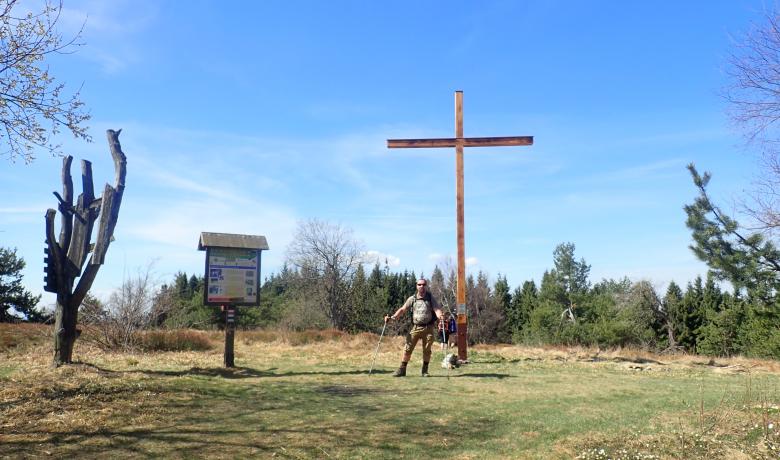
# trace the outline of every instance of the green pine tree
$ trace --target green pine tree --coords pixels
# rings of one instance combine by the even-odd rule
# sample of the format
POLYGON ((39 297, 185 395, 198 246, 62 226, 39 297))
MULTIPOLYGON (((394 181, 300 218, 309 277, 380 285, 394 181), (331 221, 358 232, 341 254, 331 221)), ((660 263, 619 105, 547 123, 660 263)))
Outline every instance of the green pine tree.
POLYGON ((686 290, 681 300, 680 311, 682 315, 681 329, 678 331, 677 340, 678 344, 690 352, 695 352, 698 339, 697 332, 704 323, 707 314, 703 308, 703 286, 701 277, 697 277, 693 283, 688 283, 686 290))
POLYGON ((534 280, 524 282, 522 286, 517 288, 512 296, 508 316, 508 320, 512 333, 512 338, 513 342, 520 342, 522 339, 522 332, 528 323, 531 312, 537 307, 538 301, 538 292, 534 280))
POLYGON ((35 296, 24 288, 22 284, 23 277, 21 273, 26 264, 23 258, 16 255, 18 250, 0 247, 0 322, 17 321, 21 319, 38 322, 44 320, 46 316, 36 308, 41 296, 35 296))
POLYGON ((510 343, 513 331, 509 317, 511 306, 512 296, 506 276, 499 273, 493 287, 492 302, 503 317, 502 321, 498 327, 497 334, 497 341, 504 343, 510 343))
POLYGON ((673 349, 679 345, 679 335, 685 328, 685 319, 686 315, 684 310, 682 289, 673 280, 669 285, 661 303, 662 305, 662 321, 663 327, 659 333, 663 347, 673 349))
POLYGON ((380 315, 371 311, 369 300, 371 294, 369 285, 365 275, 365 271, 361 263, 356 270, 350 285, 349 298, 350 307, 348 311, 348 317, 345 324, 345 329, 349 332, 353 333, 371 330, 371 327, 380 321, 380 315))
POLYGON ((705 323, 699 330, 697 348, 697 353, 714 356, 731 356, 745 351, 749 352, 749 348, 745 350, 739 340, 740 332, 746 321, 749 308, 746 302, 728 293, 721 295, 720 303, 717 309, 710 309, 705 323))
POLYGON ((706 263, 717 278, 729 280, 737 291, 745 289, 760 297, 765 304, 773 304, 773 297, 780 288, 780 253, 773 243, 760 233, 745 233, 736 220, 727 215, 713 203, 707 192, 707 187, 711 178, 709 171, 700 175, 692 163, 688 167, 695 185, 700 193, 693 203, 684 207, 687 217, 686 225, 691 229, 694 242, 690 247, 698 258, 706 263))

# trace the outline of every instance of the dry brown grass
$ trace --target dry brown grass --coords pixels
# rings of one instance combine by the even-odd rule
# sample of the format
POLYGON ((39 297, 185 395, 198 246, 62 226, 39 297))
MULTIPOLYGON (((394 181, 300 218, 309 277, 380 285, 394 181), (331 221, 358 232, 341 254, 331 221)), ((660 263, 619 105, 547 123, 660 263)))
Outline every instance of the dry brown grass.
MULTIPOLYGON (((468 348, 473 353, 490 353, 510 361, 517 360, 598 363, 620 363, 643 366, 647 368, 706 368, 718 373, 758 371, 780 374, 780 361, 742 357, 713 357, 685 354, 654 353, 644 349, 627 347, 623 348, 603 349, 595 347, 533 346, 499 344, 495 345, 478 345, 468 348)), ((380 336, 370 333, 361 333, 352 335, 334 329, 322 330, 296 331, 270 330, 236 330, 236 343, 238 347, 266 344, 268 350, 287 350, 292 347, 326 353, 337 352, 349 355, 353 353, 364 359, 367 350, 374 351, 380 336)), ((22 323, 18 324, 0 323, 0 353, 31 347, 48 347, 52 338, 52 327, 48 325, 22 323)), ((148 351, 177 351, 175 342, 197 341, 199 346, 178 348, 182 351, 211 349, 216 353, 220 353, 224 339, 224 331, 154 331, 146 332, 152 342, 157 341, 172 344, 155 349, 151 344, 148 351)), ((403 336, 384 336, 379 356, 400 354, 403 343, 403 336)), ((102 355, 106 353, 81 340, 76 343, 76 349, 88 355, 102 355)), ((438 350, 438 343, 433 346, 438 350)))
POLYGON ((21 346, 27 346, 42 343, 51 338, 51 327, 40 324, 20 323, 0 323, 0 353, 21 346))
POLYGON ((139 334, 139 348, 144 351, 154 352, 155 351, 200 351, 209 350, 215 347, 216 345, 207 334, 201 331, 187 330, 155 330, 151 331, 144 331, 139 334))
POLYGON ((515 359, 575 362, 606 362, 632 364, 650 368, 654 367, 683 368, 709 368, 715 372, 744 372, 752 370, 780 374, 780 362, 773 360, 748 358, 743 356, 727 357, 712 357, 679 353, 674 354, 664 353, 655 353, 644 349, 625 347, 606 349, 576 346, 571 347, 557 346, 543 346, 539 347, 519 345, 478 345, 470 349, 479 352, 489 352, 497 354, 507 359, 515 359))

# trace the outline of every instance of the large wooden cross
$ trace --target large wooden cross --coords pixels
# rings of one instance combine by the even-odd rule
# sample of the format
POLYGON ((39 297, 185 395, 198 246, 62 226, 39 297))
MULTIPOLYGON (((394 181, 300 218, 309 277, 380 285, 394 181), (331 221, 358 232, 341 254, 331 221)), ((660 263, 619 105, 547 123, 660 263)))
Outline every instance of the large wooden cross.
POLYGON ((457 233, 457 308, 458 358, 462 361, 467 361, 467 348, 468 344, 465 271, 465 237, 464 224, 463 147, 528 146, 533 144, 533 136, 492 137, 470 138, 463 137, 463 112, 462 103, 463 95, 462 91, 455 91, 455 138, 414 139, 387 139, 387 148, 429 148, 456 147, 456 211, 457 233))

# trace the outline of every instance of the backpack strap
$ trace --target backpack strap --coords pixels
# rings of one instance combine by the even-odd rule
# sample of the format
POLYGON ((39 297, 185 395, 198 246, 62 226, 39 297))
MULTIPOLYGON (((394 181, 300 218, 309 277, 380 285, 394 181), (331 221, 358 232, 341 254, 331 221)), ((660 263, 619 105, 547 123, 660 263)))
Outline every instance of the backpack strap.
POLYGON ((435 324, 438 319, 435 312, 432 295, 430 292, 426 291, 426 293, 423 299, 425 301, 429 308, 431 313, 431 320, 428 324, 428 325, 435 324))

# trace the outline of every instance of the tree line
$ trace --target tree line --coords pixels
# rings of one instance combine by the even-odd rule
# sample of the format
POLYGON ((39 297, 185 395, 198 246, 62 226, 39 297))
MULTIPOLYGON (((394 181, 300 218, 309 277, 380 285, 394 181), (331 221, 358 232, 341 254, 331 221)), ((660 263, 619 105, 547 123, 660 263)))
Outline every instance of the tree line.
MULTIPOLYGON (((724 290, 714 273, 690 282, 684 288, 672 281, 662 293, 649 281, 604 279, 593 284, 590 279, 591 266, 582 258, 576 259, 574 243, 562 243, 553 250, 551 267, 543 273, 540 284, 528 279, 512 289, 505 275, 498 274, 493 280, 483 271, 468 276, 466 282, 469 338, 472 343, 516 343, 520 344, 613 347, 632 346, 654 351, 675 351, 722 356, 740 355, 780 358, 780 318, 775 291, 769 292, 764 288, 724 290)), ((242 328, 280 328, 294 330, 333 328, 352 333, 381 331, 383 316, 397 309, 414 292, 417 276, 429 278, 431 292, 438 298, 445 311, 455 312, 456 274, 454 267, 436 267, 429 275, 412 271, 393 272, 388 265, 356 263, 353 271, 334 266, 350 276, 334 277, 326 269, 318 274, 311 259, 303 263, 288 252, 288 265, 266 277, 261 287, 259 307, 240 308, 237 325, 242 328)), ((177 329, 181 328, 212 329, 224 326, 221 311, 204 305, 204 276, 178 272, 170 282, 155 288, 147 269, 130 278, 105 302, 88 295, 80 310, 80 320, 85 327, 97 326, 99 332, 92 337, 106 347, 131 347, 135 330, 154 328, 177 329)), ((1 302, 0 321, 10 320, 9 304, 24 305, 29 320, 42 320, 45 316, 31 305, 38 300, 21 290, 19 276, 11 284, 12 300, 1 302)), ((0 262, 18 271, 24 264, 11 250, 0 251, 0 262)), ((404 333, 406 324, 391 323, 389 334, 404 333)), ((340 227, 318 222, 332 232, 343 231, 340 227)), ((332 260, 346 260, 330 254, 332 260)))
MULTIPOLYGON (((723 290, 714 276, 698 277, 683 288, 672 281, 662 293, 648 281, 604 279, 592 284, 589 278, 590 266, 584 259, 576 260, 574 243, 562 243, 554 249, 551 268, 545 271, 538 286, 534 280, 524 281, 513 289, 503 274, 493 280, 483 271, 467 276, 467 303, 470 343, 504 343, 604 347, 638 347, 657 352, 670 351, 722 356, 740 355, 780 358, 780 316, 774 303, 766 304, 766 297, 723 290)), ((281 328, 293 330, 333 328, 352 333, 381 331, 383 316, 397 309, 415 290, 416 273, 412 271, 393 272, 385 262, 372 265, 358 264, 353 274, 336 288, 327 286, 329 277, 314 278, 302 269, 285 266, 277 273, 270 274, 262 283, 259 307, 240 308, 237 324, 242 328, 281 328), (328 291, 341 294, 335 312, 327 302, 328 291)), ((105 304, 89 296, 81 310, 85 324, 95 324, 94 318, 122 317, 125 323, 134 318, 137 328, 185 328, 210 329, 223 327, 223 320, 220 310, 203 304, 203 276, 181 272, 150 295, 145 274, 129 282, 105 304)), ((456 273, 453 267, 435 267, 431 274, 418 273, 429 280, 432 293, 439 299, 445 311, 455 312, 456 273)), ((391 323, 389 334, 403 333, 408 325, 391 323)))

